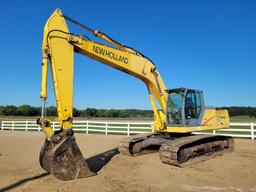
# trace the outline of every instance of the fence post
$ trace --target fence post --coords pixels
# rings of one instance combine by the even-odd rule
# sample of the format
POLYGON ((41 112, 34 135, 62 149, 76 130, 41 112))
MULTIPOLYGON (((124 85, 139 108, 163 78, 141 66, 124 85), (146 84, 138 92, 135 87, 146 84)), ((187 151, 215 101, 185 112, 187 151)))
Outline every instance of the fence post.
POLYGON ((130 133, 130 124, 131 123, 127 122, 127 134, 129 137, 130 133))
POLYGON ((254 140, 254 124, 255 123, 251 122, 251 139, 254 140))
POLYGON ((55 130, 55 122, 52 122, 52 126, 54 132, 55 130))
POLYGON ((14 129, 14 121, 12 121, 12 132, 14 129))
POLYGON ((38 132, 40 132, 40 125, 38 125, 38 132))
POLYGON ((108 133, 108 122, 106 122, 105 133, 106 136, 108 133))
POLYGON ((216 134, 216 130, 213 130, 213 134, 215 135, 216 134))
POLYGON ((89 127, 88 123, 88 119, 86 122, 86 134, 88 134, 88 125, 89 127))
POLYGON ((1 130, 5 130, 3 128, 3 121, 1 121, 1 130))
POLYGON ((26 119, 25 127, 25 131, 27 131, 28 127, 28 121, 26 119))

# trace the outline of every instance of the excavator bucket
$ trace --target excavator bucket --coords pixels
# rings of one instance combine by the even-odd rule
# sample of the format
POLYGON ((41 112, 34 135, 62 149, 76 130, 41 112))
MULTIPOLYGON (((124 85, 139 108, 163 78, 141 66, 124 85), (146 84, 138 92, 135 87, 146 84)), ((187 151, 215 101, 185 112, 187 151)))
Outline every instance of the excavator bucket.
POLYGON ((69 135, 63 132, 59 133, 56 133, 50 141, 46 139, 44 144, 42 147, 39 158, 41 167, 48 172, 53 175, 57 178, 63 180, 71 180, 81 178, 88 177, 96 175, 95 173, 90 170, 76 142, 73 134, 69 135))

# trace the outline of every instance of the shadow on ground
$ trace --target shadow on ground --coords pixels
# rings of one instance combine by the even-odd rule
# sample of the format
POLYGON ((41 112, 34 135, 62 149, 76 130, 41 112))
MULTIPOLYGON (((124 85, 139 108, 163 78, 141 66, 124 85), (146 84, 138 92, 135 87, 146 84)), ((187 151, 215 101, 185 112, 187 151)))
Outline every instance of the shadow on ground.
POLYGON ((8 191, 21 185, 33 180, 35 180, 49 175, 49 173, 42 173, 42 174, 27 178, 17 181, 17 182, 5 187, 1 189, 0 190, 2 192, 8 191))
POLYGON ((114 149, 109 150, 102 153, 94 156, 87 159, 86 161, 92 172, 93 171, 95 173, 99 172, 111 159, 114 156, 119 153, 118 148, 114 148, 114 149))
MULTIPOLYGON (((86 161, 91 170, 92 171, 96 173, 102 169, 111 159, 114 156, 119 153, 118 149, 116 148, 109 150, 102 153, 89 158, 86 161)), ((49 175, 51 175, 48 173, 42 173, 42 174, 27 178, 20 180, 12 184, 0 189, 0 192, 5 192, 31 181, 48 176, 49 175)))

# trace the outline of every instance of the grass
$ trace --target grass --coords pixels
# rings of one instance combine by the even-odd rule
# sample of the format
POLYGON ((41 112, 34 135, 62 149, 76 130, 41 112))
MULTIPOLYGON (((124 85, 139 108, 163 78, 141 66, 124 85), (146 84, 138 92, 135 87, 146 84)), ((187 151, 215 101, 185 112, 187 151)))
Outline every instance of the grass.
POLYGON ((243 116, 232 116, 234 117, 230 117, 230 121, 233 122, 256 122, 256 118, 255 117, 243 116))
POLYGON ((33 116, 34 117, 26 116, 0 116, 0 121, 7 120, 35 120, 39 117, 33 116))

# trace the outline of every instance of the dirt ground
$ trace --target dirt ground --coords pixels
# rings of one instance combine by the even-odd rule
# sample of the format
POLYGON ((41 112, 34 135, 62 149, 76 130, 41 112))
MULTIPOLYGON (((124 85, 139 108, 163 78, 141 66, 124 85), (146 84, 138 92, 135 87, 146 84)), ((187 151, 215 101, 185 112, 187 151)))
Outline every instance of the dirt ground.
POLYGON ((92 192, 105 191, 109 192, 128 191, 165 191, 180 191, 212 191, 216 192, 229 191, 235 191, 239 192, 246 191, 256 191, 256 141, 241 139, 235 139, 235 152, 226 154, 211 160, 185 168, 179 168, 161 163, 157 153, 134 157, 129 157, 117 154, 116 148, 119 140, 124 136, 115 136, 76 134, 77 142, 86 158, 91 169, 99 172, 96 176, 67 182, 61 181, 46 173, 40 166, 38 160, 39 151, 44 140, 44 133, 32 132, 22 132, 0 131, 0 191, 55 191, 59 192, 80 191, 88 191, 92 192))

